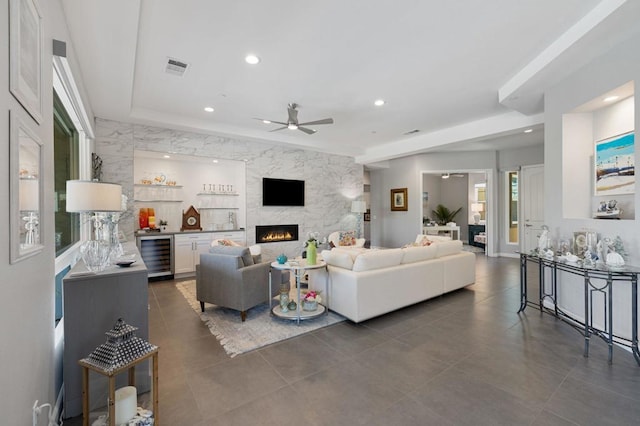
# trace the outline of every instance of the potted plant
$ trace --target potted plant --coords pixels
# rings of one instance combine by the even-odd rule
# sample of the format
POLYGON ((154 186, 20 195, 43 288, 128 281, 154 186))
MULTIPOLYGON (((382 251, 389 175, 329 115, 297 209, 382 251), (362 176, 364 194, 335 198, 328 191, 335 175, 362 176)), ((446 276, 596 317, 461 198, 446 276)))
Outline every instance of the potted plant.
POLYGON ((317 310, 318 304, 322 301, 318 291, 308 291, 302 298, 302 309, 305 311, 313 311, 317 310))
POLYGON ((454 211, 449 210, 448 208, 441 204, 438 204, 435 210, 432 210, 432 214, 436 221, 439 225, 445 225, 450 222, 453 222, 454 217, 463 209, 461 207, 454 211))

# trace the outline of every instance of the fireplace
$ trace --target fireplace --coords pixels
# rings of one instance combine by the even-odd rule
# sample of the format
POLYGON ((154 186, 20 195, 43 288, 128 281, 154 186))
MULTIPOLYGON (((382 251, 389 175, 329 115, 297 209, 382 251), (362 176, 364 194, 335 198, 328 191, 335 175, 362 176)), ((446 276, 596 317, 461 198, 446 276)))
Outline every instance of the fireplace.
POLYGON ((256 243, 267 243, 289 241, 298 241, 298 225, 268 225, 266 226, 256 226, 256 243))

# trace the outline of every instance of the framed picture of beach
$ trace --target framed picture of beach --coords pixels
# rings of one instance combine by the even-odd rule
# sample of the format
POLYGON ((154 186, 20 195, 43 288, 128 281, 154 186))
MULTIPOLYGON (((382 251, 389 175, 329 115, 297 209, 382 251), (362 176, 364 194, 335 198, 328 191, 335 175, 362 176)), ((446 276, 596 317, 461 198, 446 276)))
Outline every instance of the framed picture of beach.
POLYGON ((604 196, 620 194, 633 194, 635 191, 635 161, 634 132, 632 131, 599 141, 595 143, 594 167, 595 173, 594 195, 598 196, 604 196))

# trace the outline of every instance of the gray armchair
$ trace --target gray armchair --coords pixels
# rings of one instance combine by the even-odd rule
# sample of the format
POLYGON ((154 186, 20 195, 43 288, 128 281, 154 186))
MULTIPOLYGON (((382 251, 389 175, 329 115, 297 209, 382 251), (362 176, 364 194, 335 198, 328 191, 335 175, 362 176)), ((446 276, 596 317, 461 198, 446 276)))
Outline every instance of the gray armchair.
MULTIPOLYGON (((196 296, 204 313, 204 303, 209 303, 240 311, 242 321, 246 320, 246 311, 251 308, 268 300, 268 293, 270 262, 260 262, 259 256, 253 258, 247 248, 228 246, 217 246, 211 248, 210 253, 200 254, 200 264, 196 269, 196 296)), ((282 284, 288 285, 289 279, 289 271, 280 271, 274 269, 272 273, 272 297, 278 294, 282 284)))

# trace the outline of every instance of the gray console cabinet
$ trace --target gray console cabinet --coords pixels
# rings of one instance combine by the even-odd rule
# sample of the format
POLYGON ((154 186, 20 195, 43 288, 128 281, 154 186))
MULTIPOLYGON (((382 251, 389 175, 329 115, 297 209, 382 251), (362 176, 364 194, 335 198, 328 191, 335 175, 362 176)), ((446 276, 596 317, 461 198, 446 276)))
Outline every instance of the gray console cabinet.
MULTIPOLYGON (((105 332, 111 329, 118 318, 122 318, 129 324, 138 328, 136 335, 145 340, 149 339, 148 322, 148 285, 147 270, 133 243, 128 243, 125 247, 126 252, 136 252, 136 261, 130 268, 119 268, 113 265, 101 273, 89 273, 81 260, 72 268, 63 280, 64 326, 63 378, 64 382, 64 418, 76 417, 82 414, 82 370, 78 363, 80 359, 84 358, 107 339, 105 332)), ((108 391, 108 381, 98 375, 91 375, 90 392, 92 396, 92 409, 106 406, 108 391)), ((136 368, 136 385, 139 393, 149 391, 151 383, 148 361, 136 368)), ((117 387, 128 385, 126 375, 122 375, 117 383, 117 387)))

